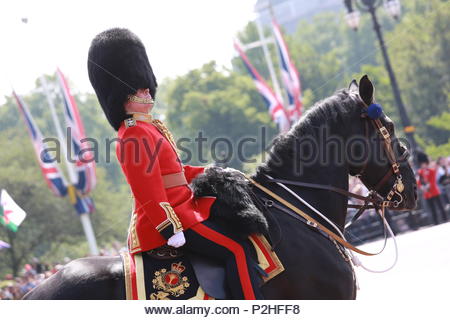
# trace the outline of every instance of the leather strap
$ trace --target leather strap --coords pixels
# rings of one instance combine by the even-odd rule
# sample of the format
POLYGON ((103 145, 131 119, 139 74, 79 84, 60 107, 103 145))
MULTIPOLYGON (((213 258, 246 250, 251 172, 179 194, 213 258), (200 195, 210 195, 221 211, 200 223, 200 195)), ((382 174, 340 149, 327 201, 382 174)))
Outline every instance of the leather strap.
MULTIPOLYGON (((359 210, 357 212, 353 217, 350 222, 345 225, 345 228, 347 228, 355 222, 364 212, 364 211, 370 207, 369 203, 367 201, 361 206, 359 206, 359 210)), ((375 208, 375 206, 371 206, 374 208, 375 208)))
POLYGON ((345 247, 353 251, 366 256, 374 256, 380 253, 370 253, 359 249, 349 243, 340 237, 316 220, 304 212, 300 209, 293 205, 270 190, 261 185, 246 175, 244 176, 253 184, 261 190, 290 209, 311 223, 315 225, 319 229, 324 232, 334 240, 338 242, 345 247))
POLYGON ((184 171, 181 171, 181 172, 164 175, 162 177, 165 189, 166 188, 167 189, 175 187, 184 185, 188 185, 188 183, 185 176, 184 171))
POLYGON ((264 206, 267 208, 273 207, 279 210, 293 218, 305 224, 309 227, 315 230, 324 237, 329 238, 327 234, 320 229, 315 225, 311 223, 303 217, 290 210, 284 206, 280 205, 277 203, 267 198, 263 197, 260 199, 264 201, 264 206))
POLYGON ((278 179, 266 177, 268 181, 276 183, 280 183, 298 186, 303 187, 333 191, 342 195, 364 201, 371 199, 369 196, 364 196, 354 193, 350 192, 346 190, 329 185, 325 185, 312 183, 301 182, 299 181, 294 181, 283 179, 278 179))
MULTIPOLYGON (((366 112, 363 112, 361 115, 362 120, 363 118, 365 136, 365 140, 367 144, 368 147, 369 143, 369 125, 367 119, 368 116, 366 112)), ((366 158, 361 170, 360 171, 357 175, 357 176, 361 176, 364 174, 368 164, 368 158, 366 158)))

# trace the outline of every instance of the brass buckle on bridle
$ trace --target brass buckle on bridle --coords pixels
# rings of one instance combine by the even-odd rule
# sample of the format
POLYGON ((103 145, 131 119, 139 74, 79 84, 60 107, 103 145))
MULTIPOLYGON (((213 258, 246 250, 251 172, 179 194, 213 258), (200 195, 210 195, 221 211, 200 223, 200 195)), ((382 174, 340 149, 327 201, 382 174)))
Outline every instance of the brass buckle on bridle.
POLYGON ((398 175, 397 179, 389 192, 386 197, 387 201, 383 201, 383 206, 388 208, 392 207, 397 208, 403 200, 403 197, 401 193, 404 191, 404 186, 402 180, 402 176, 398 175), (391 201, 391 199, 396 195, 398 196, 400 200, 391 201))
POLYGON ((390 201, 395 194, 394 188, 395 190, 395 184, 394 186, 387 195, 386 198, 386 199, 390 201))
POLYGON ((390 141, 390 135, 388 131, 385 126, 383 126, 379 128, 379 130, 384 139, 388 141, 389 139, 390 141))

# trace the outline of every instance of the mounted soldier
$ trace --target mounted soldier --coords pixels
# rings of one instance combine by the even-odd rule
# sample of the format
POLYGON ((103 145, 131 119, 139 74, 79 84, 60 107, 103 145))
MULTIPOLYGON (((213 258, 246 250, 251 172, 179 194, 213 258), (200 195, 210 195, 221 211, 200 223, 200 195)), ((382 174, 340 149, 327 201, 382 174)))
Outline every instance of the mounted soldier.
POLYGON ((155 299, 260 298, 258 278, 253 272, 251 255, 246 255, 246 238, 249 234, 260 266, 265 273, 261 290, 266 299, 356 299, 356 282, 353 265, 361 265, 354 252, 367 256, 377 255, 357 248, 345 239, 344 232, 348 206, 359 209, 352 222, 368 208, 376 209, 388 230, 383 210, 413 210, 417 199, 415 175, 408 161, 409 152, 395 137, 394 125, 374 99, 374 86, 366 75, 358 83, 353 79, 350 86, 315 104, 292 129, 275 140, 268 159, 258 167, 255 174, 247 177, 236 171, 209 167, 205 169, 185 166, 179 161, 171 135, 162 123, 154 120, 149 114, 157 86, 143 45, 135 35, 125 29, 112 29, 98 35, 92 43, 89 55, 89 75, 108 120, 119 133, 118 156, 135 198, 135 207, 130 227, 129 246, 132 255, 140 264, 131 265, 129 256, 79 258, 69 263, 64 268, 26 295, 24 299, 136 299, 155 299), (317 128, 327 127, 331 135, 346 143, 354 141, 353 137, 365 137, 365 144, 345 154, 344 162, 332 161, 326 166, 320 162, 311 162, 310 144, 302 145, 302 139, 309 137, 316 141, 319 153, 329 148, 317 128), (194 250, 211 258, 199 273, 199 265, 186 255, 163 261, 153 255, 151 251, 164 252, 159 247, 166 244, 178 247, 184 244, 190 255, 194 250), (358 176, 370 192, 363 196, 348 191, 348 175, 358 176), (219 260, 227 267, 228 293, 225 289, 223 266, 212 265, 211 260, 219 260), (364 201, 362 205, 347 204, 349 197, 364 201), (129 288, 130 279, 145 286, 129 288), (143 272, 146 260, 153 272, 143 272), (308 169, 299 174, 299 163, 308 169), (257 214, 258 208, 264 211, 264 215, 257 214), (195 274, 184 275, 194 268, 195 274), (191 264, 192 268, 185 268, 184 264, 191 264))
POLYGON ((205 168, 183 165, 177 153, 175 142, 170 132, 162 122, 153 118, 150 112, 153 106, 157 87, 157 82, 148 59, 145 48, 140 39, 127 29, 114 28, 98 34, 92 42, 89 52, 88 70, 90 79, 106 117, 113 128, 118 131, 117 156, 134 198, 134 204, 128 236, 128 250, 133 255, 167 245, 177 248, 184 246, 189 250, 203 254, 213 259, 222 261, 227 267, 227 282, 233 299, 254 299, 262 297, 258 290, 258 277, 252 266, 256 265, 246 252, 246 243, 242 238, 234 236, 227 227, 209 220, 211 210, 216 206, 214 197, 195 198, 188 184, 205 168))

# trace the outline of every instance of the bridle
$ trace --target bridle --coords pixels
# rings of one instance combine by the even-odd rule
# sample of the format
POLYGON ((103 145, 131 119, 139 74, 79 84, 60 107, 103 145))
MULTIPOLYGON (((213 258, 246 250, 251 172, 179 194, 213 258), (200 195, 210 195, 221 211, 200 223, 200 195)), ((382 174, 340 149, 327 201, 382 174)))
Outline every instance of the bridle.
MULTIPOLYGON (((379 119, 369 119, 366 109, 360 114, 365 124, 365 131, 366 145, 369 145, 369 121, 374 127, 376 132, 381 136, 385 152, 390 164, 390 167, 386 173, 373 188, 370 188, 367 196, 359 199, 364 201, 364 205, 359 205, 349 204, 348 207, 359 209, 349 224, 345 225, 347 227, 363 214, 366 208, 377 208, 381 210, 384 215, 384 208, 395 209, 405 200, 402 194, 404 190, 404 185, 402 180, 402 176, 400 172, 400 163, 406 161, 409 156, 409 150, 403 145, 399 146, 404 150, 397 160, 393 149, 391 136, 389 132, 379 119), (380 191, 389 181, 394 174, 396 177, 394 183, 384 198, 380 195, 380 191), (398 196, 398 200, 392 200, 394 196, 398 196), (369 204, 373 202, 373 206, 369 204)), ((358 177, 366 186, 369 184, 365 182, 364 174, 367 167, 368 161, 366 160, 360 172, 354 176, 358 177)), ((356 193, 351 196, 355 197, 356 193)))
MULTIPOLYGON (((334 186, 303 182, 267 177, 268 182, 291 185, 308 188, 332 191, 350 198, 354 198, 365 202, 361 205, 353 204, 348 204, 348 208, 354 208, 359 209, 350 222, 345 227, 351 225, 355 220, 359 218, 366 209, 374 208, 384 220, 384 212, 386 208, 396 209, 404 200, 403 194, 404 186, 401 175, 399 162, 405 161, 410 156, 407 148, 402 145, 403 152, 401 156, 397 159, 392 147, 392 141, 390 133, 378 118, 374 119, 369 117, 367 112, 368 106, 363 102, 366 107, 361 114, 362 121, 365 121, 365 134, 367 145, 369 145, 369 121, 373 125, 377 133, 382 137, 384 149, 390 163, 390 167, 386 173, 373 188, 370 188, 367 195, 363 196, 334 186), (394 174, 396 180, 385 197, 380 195, 380 191, 388 182, 394 174), (398 200, 391 200, 397 195, 398 200)), ((313 225, 321 231, 327 234, 331 238, 350 250, 369 256, 378 254, 369 253, 358 249, 320 223, 318 221, 267 188, 247 176, 246 177, 249 181, 259 189, 287 207, 305 219, 309 224, 313 225)), ((364 175, 367 167, 368 161, 366 160, 360 172, 356 176, 360 178, 366 186, 364 175)))

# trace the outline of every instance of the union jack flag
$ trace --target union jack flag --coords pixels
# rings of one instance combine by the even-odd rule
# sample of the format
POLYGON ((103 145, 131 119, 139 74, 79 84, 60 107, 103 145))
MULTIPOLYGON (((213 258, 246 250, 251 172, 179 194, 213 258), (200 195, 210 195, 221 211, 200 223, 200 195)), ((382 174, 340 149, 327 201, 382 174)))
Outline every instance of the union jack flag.
POLYGON ((83 195, 87 194, 95 187, 96 181, 95 163, 92 152, 90 152, 90 146, 86 140, 84 128, 74 97, 72 96, 67 82, 62 72, 57 68, 57 77, 61 88, 64 106, 64 114, 67 128, 70 129, 70 133, 71 145, 74 156, 78 180, 75 186, 83 195))
POLYGON ((234 45, 239 54, 242 59, 245 66, 252 78, 259 92, 263 98, 267 106, 272 118, 277 124, 281 132, 284 132, 290 129, 290 124, 288 116, 280 100, 260 75, 254 67, 250 62, 244 51, 241 46, 237 40, 235 40, 234 45))
POLYGON ((21 98, 13 91, 14 96, 18 105, 20 111, 24 118, 24 120, 31 138, 37 159, 41 169, 42 173, 47 184, 53 193, 57 196, 62 197, 67 194, 67 183, 56 161, 56 158, 52 158, 48 152, 48 148, 45 142, 43 142, 43 137, 38 127, 37 127, 27 106, 21 98))
POLYGON ((76 200, 74 204, 73 204, 78 214, 88 213, 92 213, 95 209, 94 203, 92 198, 86 195, 81 195, 77 192, 76 196, 76 200))
POLYGON ((301 97, 301 85, 298 72, 291 58, 286 44, 282 35, 280 27, 274 19, 272 23, 276 46, 279 53, 280 66, 282 78, 286 91, 289 105, 288 108, 288 113, 291 123, 295 123, 301 116, 303 108, 301 97))

